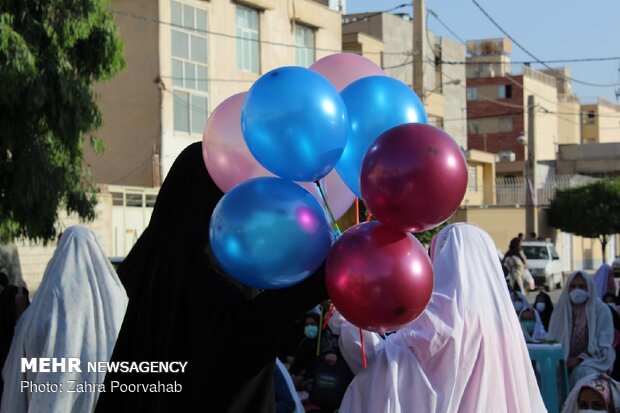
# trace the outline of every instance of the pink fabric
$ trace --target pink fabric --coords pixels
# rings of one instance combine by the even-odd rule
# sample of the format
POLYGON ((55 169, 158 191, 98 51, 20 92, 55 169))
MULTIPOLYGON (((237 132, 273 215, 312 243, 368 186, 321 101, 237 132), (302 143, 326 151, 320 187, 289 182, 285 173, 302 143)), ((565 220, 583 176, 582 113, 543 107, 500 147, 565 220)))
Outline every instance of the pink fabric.
MULTIPOLYGON (((383 341, 375 335, 364 337, 369 353, 368 368, 359 371, 347 391, 340 409, 341 413, 399 413, 418 412, 433 413, 482 412, 533 413, 546 411, 536 381, 520 325, 509 296, 494 244, 488 234, 473 225, 465 224, 452 224, 438 234, 434 250, 435 285, 429 306, 417 320, 383 341)), ((354 339, 353 326, 345 323, 341 326, 341 349, 348 362, 359 357, 359 348, 351 344, 354 339)))

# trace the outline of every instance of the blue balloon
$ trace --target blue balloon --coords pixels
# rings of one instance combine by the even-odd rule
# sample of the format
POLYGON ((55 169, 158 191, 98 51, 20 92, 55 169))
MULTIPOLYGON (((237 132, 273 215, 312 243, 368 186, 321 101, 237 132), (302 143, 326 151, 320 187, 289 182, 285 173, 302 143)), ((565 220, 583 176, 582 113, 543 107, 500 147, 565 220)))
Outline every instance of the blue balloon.
POLYGON ((344 89, 341 94, 347 108, 349 120, 349 133, 347 143, 341 158, 336 167, 339 174, 347 185, 361 199, 360 176, 363 159, 367 151, 375 140, 385 132, 393 127, 407 123, 427 123, 427 116, 423 104, 413 90, 403 83, 395 79, 385 76, 371 76, 357 80, 344 89))
POLYGON ((312 182, 320 179, 333 169, 340 158, 347 140, 347 119, 346 108, 338 92, 329 81, 317 73, 301 67, 282 67, 271 71, 260 77, 253 85, 246 96, 241 115, 241 122, 243 134, 249 149, 256 159, 267 169, 278 176, 294 181, 312 182))
POLYGON ((252 179, 238 185, 225 194, 216 207, 211 218, 209 233, 212 251, 223 269, 236 280, 244 284, 263 289, 273 289, 286 287, 301 281, 317 270, 326 258, 331 246, 331 230, 324 211, 320 204, 307 190, 292 182, 277 177, 262 177, 252 179))

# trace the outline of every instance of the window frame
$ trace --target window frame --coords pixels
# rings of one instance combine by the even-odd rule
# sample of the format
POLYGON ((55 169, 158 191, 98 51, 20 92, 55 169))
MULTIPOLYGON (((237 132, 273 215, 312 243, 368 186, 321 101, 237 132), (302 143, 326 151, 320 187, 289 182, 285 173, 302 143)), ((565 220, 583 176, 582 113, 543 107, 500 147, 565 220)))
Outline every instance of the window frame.
POLYGON ((294 33, 295 43, 295 65, 304 67, 308 67, 316 61, 316 29, 302 23, 295 23, 294 33), (306 39, 304 34, 311 34, 311 46, 298 43, 298 30, 300 30, 304 41, 306 39), (311 57, 307 57, 311 54, 311 57))
POLYGON ((236 41, 236 47, 237 69, 249 73, 260 73, 261 69, 260 25, 260 10, 236 3, 235 15, 236 41), (240 27, 239 22, 240 18, 239 14, 240 10, 246 13, 245 18, 251 15, 256 17, 256 28, 246 27, 240 27), (254 33, 256 38, 251 38, 254 33), (253 59, 255 54, 255 61, 253 59), (246 56, 246 51, 248 51, 246 56), (247 57, 247 62, 245 61, 247 57))

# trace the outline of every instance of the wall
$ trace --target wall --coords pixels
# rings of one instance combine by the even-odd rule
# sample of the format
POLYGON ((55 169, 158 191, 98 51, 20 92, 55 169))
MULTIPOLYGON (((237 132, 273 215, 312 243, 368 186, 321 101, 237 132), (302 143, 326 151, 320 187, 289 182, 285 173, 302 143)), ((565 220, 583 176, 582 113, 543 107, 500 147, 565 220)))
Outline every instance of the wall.
MULTIPOLYGON (((185 0, 188 4, 204 8, 207 12, 208 30, 222 35, 210 34, 208 38, 209 80, 209 96, 208 111, 211 112, 218 104, 231 95, 247 90, 259 76, 277 67, 295 64, 295 48, 264 42, 281 43, 291 45, 295 45, 294 24, 301 23, 315 28, 315 58, 318 59, 341 50, 341 14, 319 3, 309 0, 246 0, 240 3, 246 6, 262 10, 259 15, 259 37, 262 42, 260 46, 260 73, 245 72, 237 68, 236 51, 237 46, 236 31, 236 3, 226 0, 213 0, 209 2, 185 0)), ((169 93, 164 93, 161 115, 163 128, 162 143, 162 168, 164 177, 179 152, 190 143, 202 139, 201 135, 181 134, 173 132, 173 96, 169 93)), ((163 74, 170 77, 171 69, 170 42, 170 28, 163 25, 160 46, 161 59, 159 63, 163 74)), ((162 20, 170 21, 170 0, 159 0, 162 20)))
MULTIPOLYGON (((467 150, 467 122, 466 118, 467 112, 465 75, 465 65, 450 65, 446 64, 441 66, 443 81, 443 95, 445 99, 443 129, 458 142, 461 147, 467 150), (455 79, 460 79, 460 84, 448 84, 455 79)), ((441 58, 445 61, 465 61, 465 51, 464 46, 445 37, 441 37, 440 48, 441 46, 441 58)))
POLYGON ((94 181, 98 183, 110 183, 145 186, 154 186, 153 150, 160 142, 160 92, 157 80, 159 75, 158 26, 158 4, 156 0, 133 1, 113 0, 110 6, 119 35, 124 45, 124 56, 126 63, 126 68, 112 79, 96 85, 97 100, 103 116, 103 126, 95 133, 103 140, 106 147, 105 153, 100 156, 95 155, 89 145, 85 145, 85 162, 91 167, 94 181), (127 13, 144 18, 137 18, 115 12, 127 13))
POLYGON ((580 110, 580 106, 578 100, 572 96, 568 97, 568 96, 559 95, 559 100, 557 105, 558 109, 558 136, 557 143, 561 145, 564 144, 577 144, 581 143, 581 128, 579 112, 580 110))
MULTIPOLYGON (((527 97, 532 94, 535 95, 535 105, 538 105, 535 111, 535 148, 537 161, 548 160, 554 160, 557 150, 558 140, 557 95, 556 82, 555 78, 537 71, 525 71, 526 75, 523 78, 524 93, 523 100, 526 106, 528 101, 527 97)), ((524 124, 524 131, 526 137, 528 132, 528 114, 526 110, 524 124)))

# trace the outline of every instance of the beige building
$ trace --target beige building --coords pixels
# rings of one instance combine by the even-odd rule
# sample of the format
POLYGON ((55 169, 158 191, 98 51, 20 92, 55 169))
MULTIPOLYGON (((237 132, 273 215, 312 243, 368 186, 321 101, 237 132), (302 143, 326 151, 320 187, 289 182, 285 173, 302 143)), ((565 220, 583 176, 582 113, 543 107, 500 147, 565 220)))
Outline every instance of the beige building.
POLYGON ((599 97, 595 103, 581 105, 581 113, 582 117, 581 121, 582 143, 601 143, 620 142, 620 105, 599 97))
POLYGON ((231 1, 225 0, 148 0, 132 1, 112 0, 110 7, 125 47, 126 69, 111 80, 98 86, 99 102, 105 121, 98 134, 105 142, 106 154, 97 157, 88 149, 86 158, 92 169, 94 180, 99 183, 154 187, 159 186, 179 152, 189 144, 202 139, 202 131, 209 114, 218 104, 231 95, 247 90, 259 76, 277 67, 289 65, 308 66, 318 59, 341 49, 341 15, 336 1, 333 10, 321 1, 303 0, 248 0, 231 1))
MULTIPOLYGON (((463 148, 467 148, 465 113, 466 109, 465 90, 465 69, 463 65, 447 65, 435 64, 436 61, 463 61, 465 56, 465 50, 463 46, 445 37, 438 37, 429 30, 425 39, 424 48, 426 58, 423 67, 424 93, 421 97, 425 105, 430 123, 442 128, 456 140, 463 148)), ((405 14, 375 13, 352 14, 343 16, 342 32, 343 38, 342 46, 343 50, 358 52, 379 64, 387 74, 410 86, 413 84, 414 65, 412 56, 413 44, 413 23, 409 15, 405 14)))

